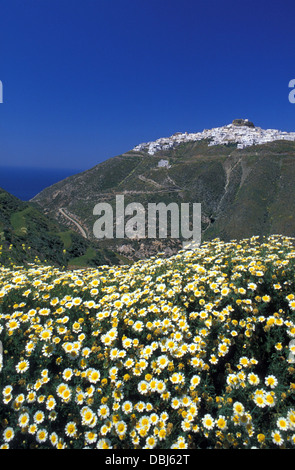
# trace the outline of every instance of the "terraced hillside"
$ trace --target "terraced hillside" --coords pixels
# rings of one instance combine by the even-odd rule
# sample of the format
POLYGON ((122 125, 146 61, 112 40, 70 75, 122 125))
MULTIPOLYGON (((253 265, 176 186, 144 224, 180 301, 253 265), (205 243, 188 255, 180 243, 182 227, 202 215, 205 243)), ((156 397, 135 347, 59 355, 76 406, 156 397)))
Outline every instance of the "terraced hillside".
MULTIPOLYGON (((277 141, 238 149, 236 144, 208 146, 208 141, 203 140, 196 142, 187 142, 166 150, 162 150, 151 155, 145 150, 128 152, 110 159, 86 171, 70 177, 42 191, 32 200, 52 217, 61 221, 78 232, 78 227, 65 218, 61 211, 66 211, 68 215, 77 221, 86 233, 88 238, 94 240, 93 227, 96 217, 93 213, 94 206, 100 202, 109 202, 115 211, 115 195, 124 195, 125 206, 131 202, 140 202, 146 209, 148 203, 193 202, 202 204, 202 240, 209 240, 218 237, 225 241, 257 235, 269 235, 276 233, 288 236, 295 235, 294 209, 295 205, 294 179, 295 173, 295 142, 277 141), (158 166, 162 159, 169 163, 165 166, 158 166)), ((171 254, 179 249, 181 240, 149 240, 145 239, 132 241, 126 238, 123 240, 98 240, 99 245, 119 249, 129 257, 142 258, 163 250, 171 254)))

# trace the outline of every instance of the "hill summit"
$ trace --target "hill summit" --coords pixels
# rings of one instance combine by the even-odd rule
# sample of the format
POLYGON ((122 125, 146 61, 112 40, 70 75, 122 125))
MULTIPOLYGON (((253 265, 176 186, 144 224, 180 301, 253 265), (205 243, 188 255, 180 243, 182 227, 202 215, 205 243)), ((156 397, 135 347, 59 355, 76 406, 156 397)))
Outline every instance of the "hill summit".
POLYGON ((295 134, 270 129, 264 130, 249 121, 236 119, 231 124, 194 134, 176 133, 171 137, 140 145, 122 154, 106 160, 90 169, 52 185, 34 197, 33 202, 48 215, 94 242, 102 249, 107 248, 121 256, 135 260, 157 255, 161 250, 169 255, 178 251, 182 245, 181 240, 174 238, 143 238, 132 240, 128 238, 98 239, 94 236, 93 228, 98 216, 94 214, 94 207, 99 203, 111 204, 115 222, 117 213, 116 202, 117 195, 124 196, 125 207, 130 203, 141 203, 146 214, 149 203, 160 204, 200 203, 202 208, 202 241, 218 238, 224 241, 255 236, 266 236, 277 234, 295 237, 295 192, 294 188, 295 170, 295 134))
POLYGON ((232 123, 233 125, 238 126, 245 126, 253 128, 255 127, 254 123, 250 121, 247 119, 234 119, 232 123))
POLYGON ((265 143, 272 142, 279 140, 295 141, 295 132, 287 132, 274 129, 263 129, 255 126, 252 122, 247 119, 234 119, 232 123, 224 126, 210 129, 206 129, 201 132, 193 133, 183 132, 185 133, 178 132, 167 138, 160 138, 155 141, 137 145, 133 150, 138 151, 146 150, 150 155, 154 155, 157 152, 163 150, 167 150, 185 142, 193 142, 205 139, 209 141, 208 145, 226 145, 231 143, 235 143, 241 149, 248 146, 257 145, 265 143))

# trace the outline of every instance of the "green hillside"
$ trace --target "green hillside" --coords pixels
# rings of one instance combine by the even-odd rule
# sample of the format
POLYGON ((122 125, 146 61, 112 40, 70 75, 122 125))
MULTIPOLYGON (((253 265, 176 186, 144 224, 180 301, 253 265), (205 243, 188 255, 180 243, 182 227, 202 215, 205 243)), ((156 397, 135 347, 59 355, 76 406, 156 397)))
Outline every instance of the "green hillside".
MULTIPOLYGON (((74 217, 78 219, 90 238, 101 246, 106 245, 117 251, 123 240, 96 241, 93 234, 93 226, 96 218, 93 214, 93 207, 100 202, 109 202, 115 209, 115 195, 124 195, 125 206, 131 202, 139 202, 146 208, 148 203, 155 202, 202 203, 202 240, 209 240, 218 237, 225 241, 257 235, 269 235, 277 233, 287 236, 295 236, 295 221, 292 210, 295 206, 294 173, 295 142, 279 141, 238 149, 236 144, 208 146, 206 139, 201 141, 182 143, 176 147, 150 155, 145 151, 131 151, 108 160, 82 173, 70 177, 46 189, 36 196, 33 200, 39 207, 45 209, 54 218, 67 224, 71 222, 61 217, 60 209, 64 208, 74 217), (160 159, 168 159, 169 167, 158 167, 160 159)), ((127 255, 135 258, 147 257, 169 246, 174 252, 180 247, 176 240, 140 240, 140 248, 128 239, 124 239, 127 255)))
POLYGON ((34 204, 22 201, 0 188, 0 264, 8 264, 12 263, 21 264, 31 263, 36 261, 61 266, 96 266, 104 264, 117 264, 119 260, 114 253, 106 249, 99 249, 90 242, 77 233, 60 224, 38 209, 34 204))

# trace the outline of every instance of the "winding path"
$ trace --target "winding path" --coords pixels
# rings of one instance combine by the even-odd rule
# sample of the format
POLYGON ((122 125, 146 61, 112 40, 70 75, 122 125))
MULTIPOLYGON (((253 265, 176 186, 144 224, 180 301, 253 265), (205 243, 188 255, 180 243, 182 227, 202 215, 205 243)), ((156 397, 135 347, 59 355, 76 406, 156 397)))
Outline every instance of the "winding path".
POLYGON ((59 212, 65 217, 67 218, 73 223, 77 226, 83 237, 87 239, 87 234, 85 230, 76 220, 71 217, 65 212, 63 208, 59 208, 59 212))

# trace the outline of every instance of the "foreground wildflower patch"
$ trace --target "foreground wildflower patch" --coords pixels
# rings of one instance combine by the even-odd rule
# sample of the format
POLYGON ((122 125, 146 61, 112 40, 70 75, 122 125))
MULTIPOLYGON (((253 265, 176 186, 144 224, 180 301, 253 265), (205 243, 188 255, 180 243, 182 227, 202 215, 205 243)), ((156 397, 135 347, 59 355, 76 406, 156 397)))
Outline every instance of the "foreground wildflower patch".
POLYGON ((184 251, 168 259, 161 256, 137 263, 131 267, 103 267, 72 272, 46 266, 0 268, 0 338, 3 350, 0 356, 0 396, 1 402, 0 445, 4 448, 243 448, 289 448, 295 444, 295 370, 293 366, 295 351, 295 300, 293 239, 274 236, 259 242, 256 237, 239 242, 224 243, 216 239, 195 251, 184 251))

